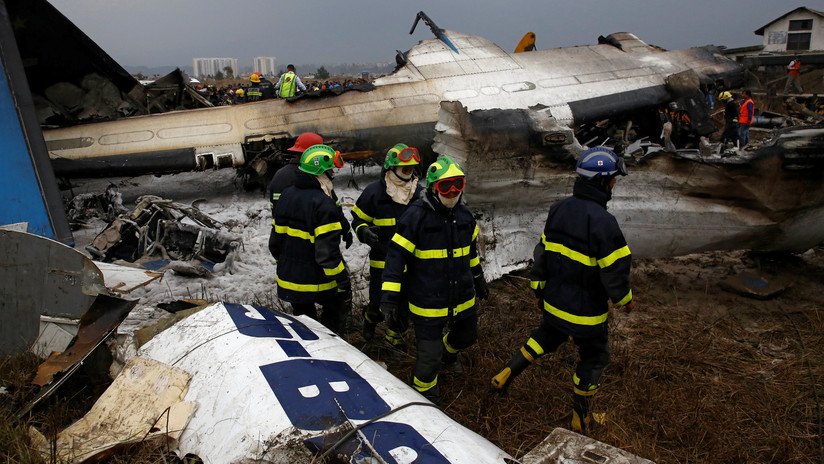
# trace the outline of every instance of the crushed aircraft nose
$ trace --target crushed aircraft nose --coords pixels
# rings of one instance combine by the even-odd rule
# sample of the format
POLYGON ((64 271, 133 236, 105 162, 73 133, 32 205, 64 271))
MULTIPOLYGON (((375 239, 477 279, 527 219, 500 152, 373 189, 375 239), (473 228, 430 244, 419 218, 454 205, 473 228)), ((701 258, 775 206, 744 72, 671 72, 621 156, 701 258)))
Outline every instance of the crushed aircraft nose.
POLYGON ((160 265, 167 265, 171 260, 184 261, 194 260, 198 263, 192 267, 177 263, 178 269, 185 271, 194 268, 204 267, 210 271, 213 264, 224 262, 229 254, 240 246, 240 237, 221 230, 223 225, 197 209, 155 196, 147 195, 139 198, 137 206, 131 213, 118 216, 101 232, 95 238, 86 250, 101 261, 108 262, 118 259, 133 262, 157 255, 165 261, 160 265))

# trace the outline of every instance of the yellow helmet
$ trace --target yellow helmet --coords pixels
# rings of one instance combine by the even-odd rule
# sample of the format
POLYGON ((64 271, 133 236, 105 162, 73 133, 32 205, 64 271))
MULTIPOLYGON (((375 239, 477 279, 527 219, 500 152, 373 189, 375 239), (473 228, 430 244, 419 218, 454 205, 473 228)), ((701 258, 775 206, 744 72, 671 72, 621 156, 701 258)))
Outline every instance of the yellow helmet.
POLYGON ((719 96, 719 100, 723 101, 727 101, 732 99, 733 98, 731 93, 728 91, 723 91, 719 96))
POLYGON ((242 97, 245 95, 245 91, 241 88, 237 88, 239 89, 235 90, 235 94, 240 97, 242 97))
POLYGON ((256 73, 254 73, 250 75, 250 81, 254 83, 260 83, 260 75, 256 73))

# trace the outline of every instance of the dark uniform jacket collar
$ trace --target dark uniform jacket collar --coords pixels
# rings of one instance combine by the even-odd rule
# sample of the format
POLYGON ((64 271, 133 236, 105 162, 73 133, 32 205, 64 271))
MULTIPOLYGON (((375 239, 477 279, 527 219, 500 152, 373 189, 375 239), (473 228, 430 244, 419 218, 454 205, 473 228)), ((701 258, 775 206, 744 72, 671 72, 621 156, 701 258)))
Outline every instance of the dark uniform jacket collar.
POLYGON ((294 184, 296 188, 303 189, 314 189, 321 190, 320 184, 318 180, 314 175, 299 171, 294 184))
POLYGON ((604 191, 599 186, 594 183, 581 178, 577 178, 573 188, 573 195, 579 198, 592 201, 600 205, 606 209, 607 207, 607 203, 611 198, 611 192, 604 191))
POLYGON ((441 215, 448 216, 452 215, 455 209, 463 204, 463 196, 451 210, 443 205, 438 199, 435 193, 431 192, 430 189, 423 189, 420 194, 420 198, 423 204, 430 209, 441 215))

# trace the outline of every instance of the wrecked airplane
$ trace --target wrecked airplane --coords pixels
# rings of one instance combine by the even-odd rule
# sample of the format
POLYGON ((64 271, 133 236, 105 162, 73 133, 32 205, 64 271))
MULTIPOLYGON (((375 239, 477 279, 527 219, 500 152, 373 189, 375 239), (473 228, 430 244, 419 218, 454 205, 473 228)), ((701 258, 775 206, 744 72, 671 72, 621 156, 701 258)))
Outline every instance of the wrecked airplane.
POLYGON ((571 191, 573 160, 585 145, 608 144, 626 156, 634 174, 619 185, 611 207, 623 225, 630 245, 638 256, 669 256, 716 249, 804 250, 824 241, 821 169, 823 153, 821 127, 784 129, 759 150, 720 155, 699 151, 699 137, 714 132, 699 86, 709 80, 737 86, 744 70, 710 46, 669 52, 646 44, 629 32, 599 38, 598 45, 510 53, 481 37, 439 29, 427 16, 419 14, 435 33, 436 39, 422 41, 397 57, 398 69, 374 82, 374 87, 325 98, 299 98, 162 114, 44 131, 56 171, 63 175, 83 176, 152 173, 245 165, 245 172, 263 176, 278 159, 286 141, 305 131, 318 132, 342 151, 379 154, 398 140, 422 147, 424 152, 449 154, 466 165, 470 176, 466 199, 483 214, 484 257, 492 277, 525 264, 547 205, 571 191), (649 139, 658 139, 663 125, 676 119, 672 139, 664 136, 666 151, 649 139), (679 151, 673 142, 696 147, 679 151))

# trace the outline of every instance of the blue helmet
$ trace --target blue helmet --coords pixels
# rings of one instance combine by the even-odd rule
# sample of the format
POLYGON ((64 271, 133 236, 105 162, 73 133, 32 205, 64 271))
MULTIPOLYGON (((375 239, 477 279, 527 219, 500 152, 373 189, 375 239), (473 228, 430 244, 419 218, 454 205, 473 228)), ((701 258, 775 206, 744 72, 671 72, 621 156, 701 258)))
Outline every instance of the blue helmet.
POLYGON ((576 172, 582 177, 588 179, 592 179, 600 177, 612 177, 618 175, 626 176, 628 173, 623 159, 619 157, 609 148, 599 146, 588 149, 577 159, 576 166, 576 172))

